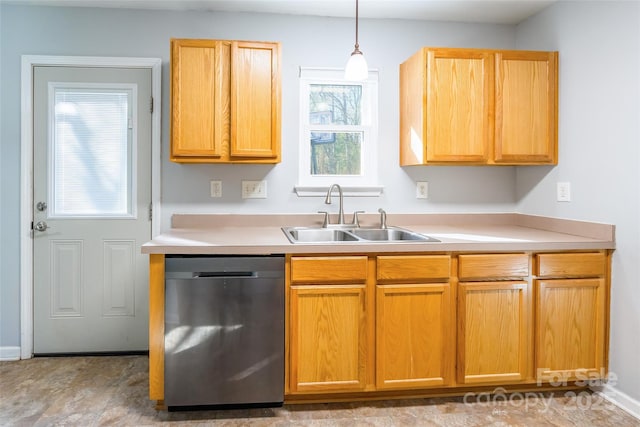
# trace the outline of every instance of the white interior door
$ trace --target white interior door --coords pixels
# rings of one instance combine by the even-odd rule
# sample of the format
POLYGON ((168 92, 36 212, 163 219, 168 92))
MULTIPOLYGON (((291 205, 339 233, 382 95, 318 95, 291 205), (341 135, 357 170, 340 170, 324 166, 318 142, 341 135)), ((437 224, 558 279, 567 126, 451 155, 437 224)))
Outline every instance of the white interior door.
POLYGON ((34 67, 34 141, 33 212, 34 354, 133 351, 148 349, 148 262, 139 247, 151 238, 150 204, 151 200, 151 69, 56 67, 34 67))

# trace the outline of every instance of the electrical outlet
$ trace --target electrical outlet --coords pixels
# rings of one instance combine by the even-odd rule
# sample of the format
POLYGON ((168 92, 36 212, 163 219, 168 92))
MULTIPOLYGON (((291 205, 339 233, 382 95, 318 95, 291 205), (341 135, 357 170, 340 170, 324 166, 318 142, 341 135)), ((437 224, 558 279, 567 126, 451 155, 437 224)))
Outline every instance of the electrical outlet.
POLYGON ((222 181, 216 180, 211 180, 210 183, 210 196, 213 198, 218 198, 222 197, 222 181))
POLYGON ((416 198, 421 199, 427 199, 428 197, 428 182, 416 182, 416 198))
POLYGON ((562 202, 570 202, 571 200, 571 190, 570 183, 568 182, 558 182, 557 185, 557 201, 562 202))
POLYGON ((242 199, 253 198, 267 198, 267 181, 242 181, 242 199))

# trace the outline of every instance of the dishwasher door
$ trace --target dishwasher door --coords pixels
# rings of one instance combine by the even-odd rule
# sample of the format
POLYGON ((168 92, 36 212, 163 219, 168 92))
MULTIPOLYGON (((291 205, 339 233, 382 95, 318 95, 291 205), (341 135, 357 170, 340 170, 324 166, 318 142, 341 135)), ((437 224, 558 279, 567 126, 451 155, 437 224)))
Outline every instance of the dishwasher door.
POLYGON ((254 404, 262 406, 281 405, 284 399, 284 256, 210 257, 177 257, 167 256, 165 264, 165 401, 166 406, 232 405, 254 404))

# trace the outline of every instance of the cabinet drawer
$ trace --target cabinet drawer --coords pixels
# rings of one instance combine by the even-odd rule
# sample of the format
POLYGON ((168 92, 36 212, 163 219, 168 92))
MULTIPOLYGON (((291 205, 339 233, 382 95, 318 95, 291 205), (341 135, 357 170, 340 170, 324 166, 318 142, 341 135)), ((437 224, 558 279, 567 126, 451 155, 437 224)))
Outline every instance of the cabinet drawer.
POLYGON ((306 283, 365 283, 367 276, 367 256, 347 256, 343 257, 291 257, 291 283, 297 284, 306 283))
POLYGON ((529 275, 529 269, 528 254, 473 254, 471 255, 459 255, 459 269, 458 276, 461 281, 478 279, 509 278, 525 277, 529 275))
POLYGON ((566 253, 536 254, 536 276, 549 277, 553 276, 560 277, 583 276, 602 276, 606 274, 606 258, 604 254, 599 252, 593 253, 566 253))
POLYGON ((448 279, 450 275, 450 257, 447 255, 417 255, 413 256, 377 256, 377 281, 392 281, 438 279, 448 279))

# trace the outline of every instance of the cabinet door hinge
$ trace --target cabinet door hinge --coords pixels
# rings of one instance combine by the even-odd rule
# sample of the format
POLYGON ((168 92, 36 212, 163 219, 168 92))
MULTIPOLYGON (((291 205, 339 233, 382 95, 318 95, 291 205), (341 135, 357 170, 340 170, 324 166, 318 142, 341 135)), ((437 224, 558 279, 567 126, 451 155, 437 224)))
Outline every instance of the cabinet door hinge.
POLYGON ((148 209, 148 213, 149 211, 148 218, 150 222, 152 220, 153 208, 152 203, 150 203, 148 209))
POLYGON ((154 101, 152 96, 150 99, 150 113, 153 113, 154 109, 154 101))

